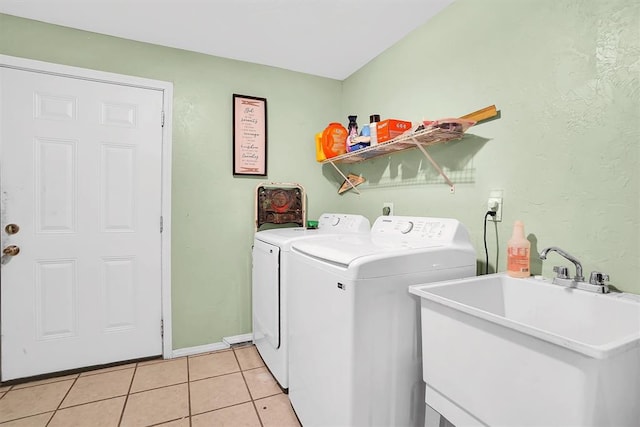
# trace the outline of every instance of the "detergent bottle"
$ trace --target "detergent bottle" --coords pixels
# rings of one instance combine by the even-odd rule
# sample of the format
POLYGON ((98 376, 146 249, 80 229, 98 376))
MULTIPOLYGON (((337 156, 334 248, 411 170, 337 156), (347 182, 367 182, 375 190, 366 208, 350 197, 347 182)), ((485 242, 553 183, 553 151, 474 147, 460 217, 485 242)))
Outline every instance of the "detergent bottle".
POLYGON ((316 158, 317 162, 321 162, 327 159, 326 158, 326 157, 323 150, 322 144, 322 140, 323 132, 320 132, 315 135, 316 151, 316 158))
POLYGON ((346 142, 348 134, 346 129, 340 123, 332 122, 325 129, 322 134, 322 146, 324 154, 327 159, 346 153, 346 142))
POLYGON ((508 240, 507 247, 507 274, 512 277, 522 278, 530 276, 530 249, 531 243, 525 238, 524 229, 524 224, 520 221, 515 221, 513 228, 512 238, 508 240))

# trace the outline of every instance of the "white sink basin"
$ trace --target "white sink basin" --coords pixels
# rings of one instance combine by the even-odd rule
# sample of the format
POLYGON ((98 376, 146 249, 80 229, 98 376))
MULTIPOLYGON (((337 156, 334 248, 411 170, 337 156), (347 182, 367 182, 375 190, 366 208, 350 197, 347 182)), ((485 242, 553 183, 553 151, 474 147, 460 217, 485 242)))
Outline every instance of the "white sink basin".
POLYGON ((640 300, 624 294, 599 294, 558 286, 545 279, 513 279, 501 273, 433 284, 410 286, 410 292, 421 297, 423 368, 427 403, 456 425, 551 425, 610 426, 617 425, 640 426, 640 300))

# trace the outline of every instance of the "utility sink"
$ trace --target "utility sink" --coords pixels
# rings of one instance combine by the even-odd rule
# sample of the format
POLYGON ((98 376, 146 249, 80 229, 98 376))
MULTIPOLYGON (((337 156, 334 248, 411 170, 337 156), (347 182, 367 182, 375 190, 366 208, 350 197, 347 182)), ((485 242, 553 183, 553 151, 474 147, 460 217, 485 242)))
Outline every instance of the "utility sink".
POLYGON ((640 296, 619 293, 599 294, 552 284, 549 280, 541 278, 515 279, 502 273, 409 287, 409 292, 421 297, 423 378, 426 383, 426 403, 456 425, 527 426, 640 426, 640 296))

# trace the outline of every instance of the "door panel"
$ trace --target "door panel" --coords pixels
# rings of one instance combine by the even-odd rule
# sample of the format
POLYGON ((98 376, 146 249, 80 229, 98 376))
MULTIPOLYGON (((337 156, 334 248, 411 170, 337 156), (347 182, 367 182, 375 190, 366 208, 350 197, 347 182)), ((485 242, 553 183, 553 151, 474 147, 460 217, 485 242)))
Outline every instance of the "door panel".
POLYGON ((35 287, 36 311, 36 339, 40 341, 58 339, 77 336, 78 332, 78 290, 75 260, 57 260, 55 261, 36 261, 35 287))
POLYGON ((101 284, 103 295, 103 300, 105 304, 104 323, 103 327, 105 331, 114 331, 132 329, 136 327, 135 315, 136 311, 136 298, 135 294, 136 288, 136 274, 137 266, 135 257, 119 257, 121 258, 102 259, 102 277, 101 284))
POLYGON ((35 137, 35 165, 34 169, 35 177, 35 210, 37 229, 37 233, 51 233, 68 232, 72 233, 76 231, 76 184, 77 166, 76 161, 77 141, 71 140, 55 140, 35 137))
POLYGON ((161 241, 160 237, 162 136, 161 116, 163 95, 161 91, 0 67, 0 164, 2 247, 17 245, 21 251, 15 256, 3 256, 0 281, 1 297, 2 344, 1 363, 3 381, 46 373, 161 354, 161 241), (11 236, 3 228, 10 223, 18 224, 21 231, 11 236))
POLYGON ((134 221, 136 217, 134 200, 136 156, 136 147, 120 146, 113 144, 103 144, 101 148, 102 165, 101 210, 102 228, 103 232, 135 232, 134 221))

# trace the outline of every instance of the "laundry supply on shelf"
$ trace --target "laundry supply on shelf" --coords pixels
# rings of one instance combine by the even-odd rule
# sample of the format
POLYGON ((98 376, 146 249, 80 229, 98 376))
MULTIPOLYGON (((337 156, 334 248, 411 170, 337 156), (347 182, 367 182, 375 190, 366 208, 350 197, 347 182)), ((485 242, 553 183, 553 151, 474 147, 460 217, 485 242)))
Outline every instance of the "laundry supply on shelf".
POLYGON ((390 140, 398 136, 411 129, 412 125, 411 121, 406 121, 394 119, 387 119, 376 123, 376 134, 378 143, 382 143, 390 140))
POLYGON ((323 134, 323 132, 320 132, 315 135, 316 149, 316 160, 319 162, 326 160, 326 155, 324 154, 322 142, 323 134))
POLYGON ((322 136, 322 145, 324 154, 327 159, 346 153, 346 142, 348 134, 346 128, 339 123, 335 122, 331 122, 324 130, 322 136))
POLYGON ((444 119, 432 120, 423 120, 421 125, 418 126, 415 130, 416 132, 421 130, 433 128, 437 128, 445 130, 449 130, 459 132, 465 132, 469 127, 473 126, 477 123, 472 120, 460 118, 442 118, 444 119))
POLYGON ((374 145, 378 143, 377 134, 377 124, 380 120, 380 115, 376 114, 372 114, 374 115, 370 115, 369 134, 370 132, 370 145, 374 145))
POLYGON ((351 115, 347 117, 349 121, 347 128, 347 132, 348 134, 346 144, 347 152, 353 151, 358 148, 352 148, 352 145, 358 144, 354 140, 358 135, 357 115, 351 115))

